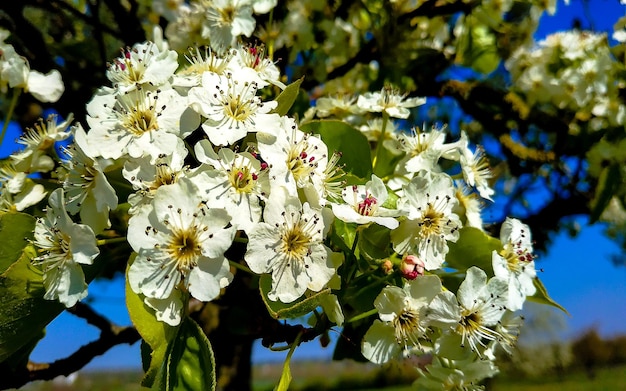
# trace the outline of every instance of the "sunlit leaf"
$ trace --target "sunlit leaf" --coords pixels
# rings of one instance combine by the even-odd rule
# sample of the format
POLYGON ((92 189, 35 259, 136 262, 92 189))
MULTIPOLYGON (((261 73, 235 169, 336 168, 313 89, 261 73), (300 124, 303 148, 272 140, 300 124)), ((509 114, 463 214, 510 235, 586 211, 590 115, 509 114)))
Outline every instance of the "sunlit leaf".
POLYGON ((2 213, 0 216, 0 243, 3 243, 0 247, 0 274, 5 272, 12 264, 20 258, 24 249, 28 243, 28 239, 32 239, 35 222, 35 219, 30 215, 23 213, 2 213))
POLYGON ((302 131, 319 134, 326 145, 328 146, 329 154, 331 154, 335 151, 341 152, 342 156, 339 162, 345 165, 344 171, 356 175, 357 177, 370 179, 372 173, 371 150, 368 140, 360 131, 341 121, 328 120, 311 121, 301 126, 302 131))
MULTIPOLYGON (((142 297, 133 291, 128 283, 128 279, 126 279, 126 303, 130 318, 133 324, 150 349, 150 356, 143 352, 142 356, 144 367, 148 368, 141 384, 149 388, 153 384, 157 374, 165 358, 168 348, 168 343, 176 334, 176 328, 157 320, 155 316, 154 311, 145 304, 142 297), (147 357, 150 360, 146 361, 147 357)), ((135 254, 132 255, 129 264, 131 264, 135 254)))
POLYGON ((174 339, 170 342, 165 359, 156 385, 159 390, 166 391, 214 391, 216 386, 215 361, 211 344, 201 328, 195 321, 187 317, 182 322, 174 339))
POLYGON ((528 296, 526 300, 542 304, 550 305, 559 309, 568 315, 570 315, 568 311, 563 307, 557 303, 549 296, 547 291, 545 287, 538 277, 533 280, 536 289, 536 293, 532 296, 528 296))
POLYGON ((298 339, 291 347, 283 365, 281 376, 277 385, 274 389, 274 391, 288 391, 290 383, 291 383, 292 379, 290 368, 290 362, 292 355, 295 350, 297 346, 298 339))
POLYGON ((398 164, 404 155, 392 153, 389 149, 383 147, 377 152, 378 156, 373 172, 375 175, 381 178, 384 178, 393 174, 396 169, 398 164))
POLYGON ((466 22, 467 26, 461 39, 459 45, 458 52, 460 59, 461 65, 467 66, 480 73, 487 74, 495 70, 499 64, 501 60, 497 50, 496 38, 494 33, 490 30, 488 26, 477 21, 476 19, 468 17, 466 22))
POLYGON ((259 285, 259 289, 263 300, 267 308, 269 313, 273 318, 278 319, 296 318, 305 315, 309 313, 321 305, 319 298, 324 295, 328 295, 331 291, 329 288, 321 290, 320 292, 312 292, 291 303, 283 303, 279 301, 270 300, 267 295, 271 290, 272 279, 270 275, 265 274, 260 276, 259 285))
POLYGON ((332 227, 331 236, 332 241, 344 251, 350 251, 353 245, 356 235, 357 223, 347 223, 339 219, 334 219, 332 227))
POLYGON ((460 236, 456 243, 448 242, 449 251, 446 257, 447 265, 458 270, 465 270, 472 266, 477 266, 485 271, 488 275, 493 275, 492 258, 492 253, 494 250, 499 251, 503 248, 500 240, 490 236, 479 229, 472 227, 463 227, 460 231, 460 236))
POLYGON ((391 249, 390 245, 391 241, 389 228, 373 223, 359 231, 358 248, 358 255, 368 260, 373 260, 387 258, 390 254, 391 249))
POLYGON ((293 105, 297 98, 299 93, 299 89, 302 82, 304 78, 300 78, 287 86, 276 98, 278 105, 272 112, 283 116, 287 114, 293 105))
POLYGON ((5 361, 19 351, 23 353, 33 347, 37 340, 41 337, 43 328, 59 314, 65 307, 60 303, 42 299, 45 292, 42 273, 31 264, 31 259, 36 256, 35 248, 28 244, 28 240, 32 240, 35 220, 32 216, 20 213, 1 213, 0 218, 0 237, 2 243, 0 251, 0 267, 2 271, 0 278, 0 297, 2 297, 2 306, 0 306, 0 362, 5 361))
POLYGON ((602 213, 608 205, 611 199, 617 192, 621 184, 620 164, 612 164, 603 168, 600 174, 595 192, 595 196, 591 203, 590 223, 596 222, 600 217, 602 213))

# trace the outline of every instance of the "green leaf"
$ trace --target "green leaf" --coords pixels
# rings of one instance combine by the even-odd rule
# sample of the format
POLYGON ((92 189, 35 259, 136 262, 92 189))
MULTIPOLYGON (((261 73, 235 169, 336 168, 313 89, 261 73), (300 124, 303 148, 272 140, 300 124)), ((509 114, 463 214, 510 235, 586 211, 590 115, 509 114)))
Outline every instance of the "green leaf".
POLYGON ((202 391, 215 390, 216 385, 215 360, 210 342, 198 324, 192 319, 187 317, 183 321, 176 336, 170 343, 157 383, 158 389, 164 391, 202 391))
MULTIPOLYGON (((133 324, 143 339, 149 347, 151 351, 149 357, 143 349, 142 352, 143 365, 148 368, 141 384, 146 387, 152 386, 163 363, 168 349, 168 344, 176 334, 177 328, 169 325, 156 319, 154 311, 145 304, 142 297, 131 289, 127 278, 126 281, 126 303, 130 318, 133 324), (150 359, 146 363, 146 358, 150 359)), ((132 254, 129 263, 129 267, 132 262, 136 254, 132 254)))
POLYGON ((400 161, 404 156, 404 154, 394 154, 388 149, 382 146, 378 152, 378 157, 373 171, 375 175, 380 178, 384 178, 393 174, 396 170, 397 166, 400 161))
POLYGON ((460 41, 458 52, 460 55, 462 65, 470 67, 476 71, 485 74, 493 72, 498 66, 501 60, 497 48, 496 37, 487 25, 482 24, 473 18, 467 17, 467 25, 466 33, 460 41))
POLYGON ((260 276, 259 285, 259 289, 263 300, 267 308, 269 313, 273 318, 277 319, 296 318, 305 315, 309 313, 321 305, 320 301, 320 297, 329 294, 331 290, 328 288, 324 289, 319 292, 311 292, 295 301, 290 303, 283 303, 279 301, 272 301, 266 296, 271 289, 272 279, 269 274, 264 274, 260 276))
POLYGON ((280 379, 278 385, 273 389, 276 391, 287 391, 292 380, 292 376, 290 370, 290 360, 286 359, 284 363, 283 368, 280 379))
POLYGON ((360 178, 370 178, 372 173, 371 150, 368 140, 360 131, 343 122, 334 120, 321 120, 309 122, 301 126, 301 130, 314 133, 319 134, 324 142, 328 147, 329 153, 336 151, 341 152, 340 164, 344 164, 344 171, 352 174, 360 178))
POLYGON ((356 235, 357 223, 347 223, 337 218, 333 222, 331 234, 331 239, 334 244, 341 248, 344 252, 351 251, 356 235))
POLYGON ((35 220, 31 215, 23 213, 13 213, 9 212, 0 214, 0 243, 3 243, 0 247, 0 273, 4 273, 10 266, 22 256, 22 252, 27 245, 29 239, 32 239, 35 224, 35 220))
POLYGON ((371 224, 359 230, 358 251, 358 255, 370 261, 385 258, 390 255, 390 245, 391 241, 390 236, 390 229, 372 222, 371 224))
POLYGON ((282 116, 287 115, 297 98, 299 93, 299 88, 304 78, 302 77, 287 86, 276 98, 276 100, 278 103, 277 107, 271 113, 276 113, 282 116))
POLYGON ((528 296, 527 300, 538 303, 543 304, 549 305, 555 307, 559 309, 568 315, 570 315, 568 311, 563 307, 557 303, 549 296, 545 287, 538 277, 533 280, 536 289, 536 293, 532 296, 528 296))
POLYGON ((292 355, 299 343, 301 334, 300 333, 290 348, 289 352, 286 358, 284 363, 283 368, 280 379, 278 385, 274 389, 274 391, 288 391, 290 383, 291 383, 292 379, 290 368, 290 362, 292 355))
MULTIPOLYGON (((44 299, 45 289, 43 285, 43 275, 40 269, 32 264, 32 260, 37 254, 35 248, 31 245, 25 245, 32 239, 35 223, 35 218, 25 213, 0 213, 2 221, 0 228, 0 237, 3 241, 1 246, 9 250, 3 251, 0 260, 3 272, 0 276, 0 296, 4 300, 0 309, 0 362, 5 361, 18 350, 24 353, 24 349, 29 349, 40 338, 44 327, 64 310, 65 306, 58 302, 44 299), (17 254, 18 258, 11 263, 11 258, 17 254)), ((87 282, 91 282, 107 263, 97 258, 93 265, 88 265, 83 268, 87 282)))
POLYGON ((620 164, 612 164, 603 168, 600 174, 595 192, 595 196, 591 203, 590 224, 594 223, 598 220, 613 196, 619 189, 621 183, 620 164))
POLYGON ((22 355, 31 350, 40 338, 45 325, 52 321, 65 307, 60 303, 43 299, 45 291, 42 273, 31 264, 31 259, 36 256, 36 251, 27 241, 32 240, 35 223, 35 219, 29 214, 8 212, 0 214, 0 238, 2 242, 0 253, 0 297, 2 297, 2 306, 0 306, 0 362, 22 355))
POLYGON ((493 275, 492 254, 494 250, 499 251, 503 248, 500 240, 490 236, 479 229, 472 227, 463 227, 460 231, 460 237, 456 243, 448 242, 449 251, 446 257, 447 265, 458 270, 463 271, 472 266, 477 266, 482 269, 489 275, 493 275))

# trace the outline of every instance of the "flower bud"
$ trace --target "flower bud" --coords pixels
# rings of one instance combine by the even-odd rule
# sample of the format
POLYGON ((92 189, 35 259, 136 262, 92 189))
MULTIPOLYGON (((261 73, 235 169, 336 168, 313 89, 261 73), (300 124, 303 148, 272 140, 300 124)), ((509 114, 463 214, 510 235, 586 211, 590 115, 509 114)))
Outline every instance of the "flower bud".
POLYGON ((391 274, 393 271, 393 264, 389 259, 385 259, 381 264, 381 268, 385 274, 391 274))
POLYGON ((424 262, 420 258, 415 255, 406 255, 402 260, 400 266, 400 270, 404 278, 409 280, 413 280, 419 276, 424 275, 424 262))

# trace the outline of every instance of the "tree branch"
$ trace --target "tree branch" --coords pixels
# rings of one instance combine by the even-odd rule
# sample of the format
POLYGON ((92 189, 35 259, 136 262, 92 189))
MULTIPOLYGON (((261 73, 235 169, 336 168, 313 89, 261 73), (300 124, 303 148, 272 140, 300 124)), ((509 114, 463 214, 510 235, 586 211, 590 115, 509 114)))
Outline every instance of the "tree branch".
POLYGON ((58 376, 67 376, 81 369, 96 357, 103 354, 116 345, 125 344, 132 345, 141 338, 135 327, 121 327, 114 324, 104 317, 98 314, 86 304, 78 302, 76 306, 67 310, 71 313, 86 320, 90 324, 100 329, 101 333, 98 339, 83 346, 68 357, 49 363, 37 363, 29 362, 26 368, 19 369, 13 373, 0 376, 0 389, 18 388, 30 382, 38 380, 51 380, 58 376))
POLYGON ((467 1, 469 2, 461 1, 457 1, 453 3, 445 3, 441 4, 440 0, 428 0, 413 11, 402 15, 398 19, 398 23, 403 24, 408 22, 415 17, 422 16, 432 17, 446 15, 452 15, 460 12, 468 14, 476 7, 482 3, 478 0, 467 1))

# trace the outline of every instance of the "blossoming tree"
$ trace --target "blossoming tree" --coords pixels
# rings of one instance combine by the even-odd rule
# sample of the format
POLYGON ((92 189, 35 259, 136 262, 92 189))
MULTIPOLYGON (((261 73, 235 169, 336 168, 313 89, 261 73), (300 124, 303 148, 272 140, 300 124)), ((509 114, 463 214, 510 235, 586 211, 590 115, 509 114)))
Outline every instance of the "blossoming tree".
MULTIPOLYGON (((623 155, 619 148, 624 138, 623 47, 609 47, 607 36, 590 32, 563 32, 536 44, 530 39, 542 12, 554 12, 554 4, 537 1, 484 2, 470 1, 298 1, 254 0, 88 2, 55 0, 46 4, 57 20, 35 7, 26 13, 22 4, 4 4, 11 28, 0 30, 0 86, 4 95, 2 143, 9 120, 27 122, 27 108, 55 107, 57 113, 28 126, 1 168, 0 223, 0 292, 4 300, 0 310, 0 384, 5 388, 74 372, 114 345, 141 341, 145 387, 167 390, 250 389, 250 356, 232 358, 260 338, 266 348, 290 350, 276 388, 285 391, 290 384, 290 354, 302 344, 327 340, 329 331, 341 332, 334 356, 382 364, 410 356, 422 356, 416 389, 481 389, 481 381, 497 374, 498 349, 511 353, 522 325, 519 313, 528 299, 557 307, 538 278, 534 252, 564 217, 578 212, 624 225, 623 155), (40 366, 28 361, 47 324, 64 310, 85 318, 101 330, 101 338, 64 360, 40 366), (91 281, 117 273, 126 276, 126 303, 133 325, 114 326, 83 303, 91 281), (541 177, 557 190, 541 214, 529 214, 525 223, 508 212, 541 177), (443 97, 452 97, 473 119, 465 123, 419 113, 420 108, 443 97), (23 57, 48 47, 36 37, 48 37, 57 62, 23 57), (506 214, 501 220, 484 221, 481 209, 501 203, 506 214), (462 67, 474 70, 472 76, 454 80, 448 71, 462 67), (495 134, 500 153, 475 143, 495 134), (37 36, 25 34, 35 21, 48 21, 37 36), (120 43, 125 46, 117 56, 109 48, 120 43), (235 368, 236 376, 226 376, 225 366, 235 368)), ((617 24, 616 40, 625 41, 623 25, 617 24)))

